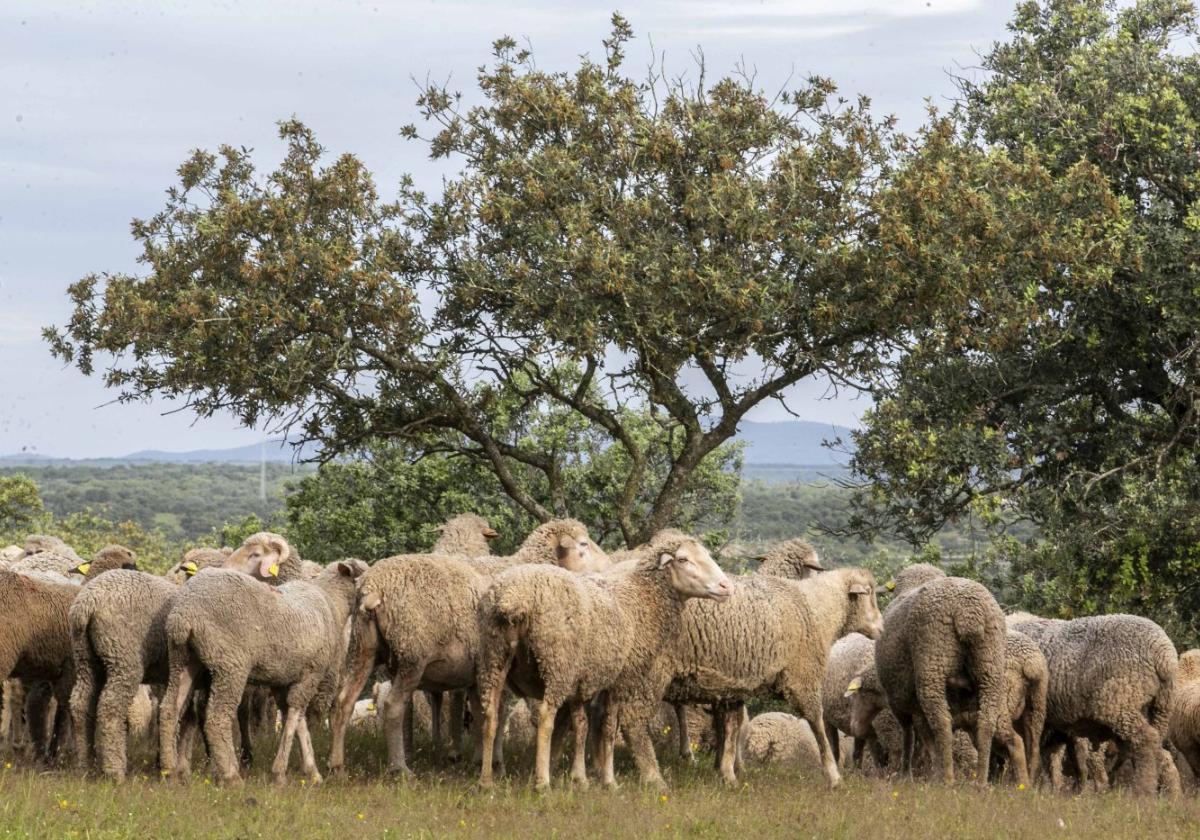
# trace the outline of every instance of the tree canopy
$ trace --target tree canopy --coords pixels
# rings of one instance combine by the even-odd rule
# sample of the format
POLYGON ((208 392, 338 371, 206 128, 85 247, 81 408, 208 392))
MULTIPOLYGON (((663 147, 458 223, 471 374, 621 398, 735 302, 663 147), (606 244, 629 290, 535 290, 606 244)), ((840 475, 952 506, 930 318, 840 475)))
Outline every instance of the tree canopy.
POLYGON ((70 287, 75 312, 64 328, 46 330, 54 351, 89 374, 102 365, 105 382, 127 401, 159 395, 183 400, 201 416, 228 409, 246 423, 293 427, 330 457, 382 440, 398 440, 420 452, 451 454, 484 466, 527 515, 541 520, 584 507, 597 488, 570 482, 572 452, 525 433, 541 417, 567 413, 592 436, 601 436, 622 465, 605 517, 630 544, 677 520, 697 470, 732 437, 746 412, 809 376, 855 382, 877 365, 880 349, 918 321, 929 299, 923 276, 880 271, 878 200, 902 144, 889 121, 873 118, 866 100, 844 101, 825 78, 770 97, 745 74, 708 79, 632 78, 624 67, 632 30, 616 15, 600 61, 584 57, 573 72, 545 72, 509 37, 496 42, 493 62, 479 71, 477 105, 438 85, 425 88, 419 99, 431 137, 410 126, 404 133, 459 168, 431 198, 405 179, 394 200, 382 200, 364 163, 348 153, 330 161, 310 130, 294 119, 279 126, 288 151, 275 171, 261 175, 243 147, 197 152, 185 162, 161 212, 132 226, 146 270, 138 275, 90 275, 70 287))
POLYGON ((896 215, 915 243, 902 261, 903 271, 961 278, 960 292, 928 324, 896 346, 888 375, 877 382, 877 404, 858 439, 854 465, 866 482, 860 523, 898 528, 917 539, 957 516, 1026 517, 1040 524, 1047 540, 1033 551, 1005 551, 1015 573, 1012 582, 1033 606, 1067 614, 1117 609, 1141 611, 1196 636, 1194 618, 1200 605, 1200 463, 1200 107, 1200 67, 1194 4, 1188 0, 1143 0, 1124 7, 1102 0, 1049 0, 1021 3, 1010 26, 1011 37, 985 54, 980 78, 963 81, 961 107, 944 121, 944 137, 899 178, 922 203, 896 215), (983 165, 946 179, 945 159, 974 159, 983 165))

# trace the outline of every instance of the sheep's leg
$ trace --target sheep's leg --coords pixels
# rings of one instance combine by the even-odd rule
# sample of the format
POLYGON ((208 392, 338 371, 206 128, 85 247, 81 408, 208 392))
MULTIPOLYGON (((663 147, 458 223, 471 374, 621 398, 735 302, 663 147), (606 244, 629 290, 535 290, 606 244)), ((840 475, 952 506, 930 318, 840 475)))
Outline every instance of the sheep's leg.
POLYGON ((45 762, 49 756, 49 740, 47 734, 46 720, 48 715, 49 695, 44 682, 39 681, 35 683, 27 683, 25 701, 24 705, 30 740, 35 760, 39 763, 45 762))
POLYGON ((200 730, 201 721, 194 704, 189 704, 180 718, 179 731, 177 740, 178 746, 177 758, 174 775, 178 776, 182 781, 186 781, 190 778, 192 757, 195 750, 196 735, 200 730))
POLYGON ((77 658, 82 658, 77 669, 69 701, 75 740, 75 756, 77 769, 83 772, 91 771, 95 759, 94 750, 98 693, 97 688, 99 663, 90 657, 84 659, 78 647, 75 652, 77 658))
POLYGON ((242 672, 213 672, 205 713, 204 732, 217 782, 221 784, 240 784, 242 780, 239 771, 233 744, 233 723, 238 705, 245 691, 248 673, 242 672))
POLYGON ((901 729, 901 773, 911 778, 913 774, 913 762, 915 742, 915 736, 913 720, 911 716, 907 717, 896 715, 897 721, 901 729))
POLYGON ((1170 799, 1175 799, 1182 795, 1182 784, 1179 772, 1174 759, 1170 751, 1166 749, 1161 749, 1159 764, 1159 786, 1162 793, 1170 799))
POLYGON ((1026 753, 1024 741, 1011 724, 1002 718, 996 728, 995 737, 1005 748, 1008 759, 1011 764, 1015 783, 1021 786, 1029 786, 1029 776, 1026 761, 1026 753))
POLYGON ((253 738, 251 725, 253 712, 254 691, 247 691, 239 703, 236 712, 240 741, 239 764, 242 769, 249 769, 253 762, 253 738))
POLYGON ((841 765, 841 756, 840 733, 838 729, 831 723, 827 721, 825 724, 826 736, 829 742, 834 761, 840 768, 841 765))
POLYGON ((406 747, 404 734, 407 723, 411 718, 411 700, 416 680, 397 673, 385 700, 383 712, 383 724, 388 753, 388 774, 408 777, 413 775, 407 764, 406 747))
POLYGON ((633 754, 642 784, 666 789, 666 784, 661 774, 652 742, 648 733, 649 715, 648 710, 654 707, 656 699, 642 700, 637 702, 625 703, 612 703, 613 713, 618 715, 622 729, 633 754))
POLYGON ((540 791, 548 788, 550 784, 550 762, 551 744, 558 704, 547 698, 543 698, 539 706, 536 747, 535 776, 535 785, 540 791))
MULTIPOLYGON (((943 682, 936 682, 932 685, 918 686, 918 697, 925 722, 931 733, 934 751, 935 772, 940 771, 942 781, 946 784, 953 784, 954 780, 952 720, 943 682)), ((981 722, 985 716, 981 711, 979 718, 981 722)), ((986 766, 983 774, 986 781, 986 766)))
POLYGON ((749 734, 749 714, 745 703, 740 704, 738 736, 735 745, 735 761, 734 766, 735 774, 740 777, 744 771, 744 755, 746 742, 749 734))
POLYGON ((96 727, 95 744, 102 772, 110 778, 119 781, 124 780, 127 770, 127 748, 129 707, 139 687, 140 673, 110 673, 99 695, 96 711, 96 727))
POLYGON ((472 687, 465 696, 471 712, 471 722, 469 734, 469 744, 471 751, 470 761, 474 761, 480 757, 482 753, 481 745, 484 720, 483 702, 477 689, 472 687))
POLYGON ((452 763, 461 760, 463 753, 464 714, 465 708, 465 695, 463 691, 454 691, 450 693, 449 712, 449 722, 448 729, 450 742, 449 751, 447 757, 452 763))
POLYGON ((427 699, 431 714, 431 735, 433 755, 438 761, 442 758, 443 746, 442 741, 443 733, 442 724, 443 692, 426 692, 427 699))
POLYGON ((690 763, 695 763, 696 759, 690 738, 687 710, 687 705, 680 703, 672 704, 677 720, 677 734, 680 757, 690 763))
POLYGON ((740 725, 740 715, 729 709, 723 709, 719 716, 714 713, 714 722, 719 722, 720 727, 718 730, 721 734, 720 740, 719 765, 720 775, 727 785, 736 785, 737 778, 735 769, 736 747, 740 725))
POLYGON ((167 684, 159 710, 159 755, 160 771, 164 777, 170 778, 175 775, 177 760, 177 740, 180 718, 185 706, 190 698, 192 690, 200 669, 199 663, 192 660, 186 650, 171 652, 171 665, 167 684))
POLYGON ((70 737, 70 721, 69 702, 71 687, 74 680, 73 667, 53 684, 53 697, 55 704, 55 710, 52 722, 52 733, 47 755, 52 763, 57 763, 61 745, 70 737))
POLYGON ((323 781, 317 765, 307 720, 307 716, 302 714, 299 718, 298 732, 302 761, 302 770, 311 784, 319 784, 323 781))
POLYGON ((614 769, 614 747, 619 720, 617 710, 610 702, 606 706, 601 723, 601 731, 597 750, 596 761, 602 784, 609 788, 616 788, 614 769))
POLYGON ((402 731, 405 754, 407 755, 415 752, 414 724, 415 713, 413 696, 410 692, 408 699, 402 718, 402 731))
MULTIPOLYGON (((1003 680, 997 680, 995 685, 980 685, 980 710, 976 718, 975 744, 977 751, 976 778, 977 784, 986 786, 988 782, 992 744, 998 729, 1005 729, 1008 733, 1001 733, 1005 737, 1011 736, 1011 720, 1005 711, 1003 680)), ((1020 764, 1023 771, 1024 755, 1020 759, 1020 764)))
POLYGON ((504 751, 505 733, 508 719, 516 702, 515 698, 507 692, 502 692, 500 705, 498 709, 497 727, 493 747, 493 756, 492 761, 494 769, 499 776, 503 776, 505 772, 505 755, 504 751))
POLYGON ((354 618, 351 644, 347 656, 343 679, 330 713, 331 742, 329 760, 329 771, 336 775, 344 774, 345 750, 345 736, 355 703, 362 692, 376 663, 379 644, 378 632, 373 617, 360 614, 354 618))
POLYGON ((809 685, 804 682, 796 681, 786 686, 784 694, 798 716, 806 720, 817 742, 820 758, 829 789, 836 789, 841 783, 841 778, 836 758, 825 728, 819 682, 815 685, 809 685))
POLYGON ((588 729, 586 706, 581 702, 572 702, 571 707, 571 716, 574 733, 574 750, 571 779, 573 783, 585 789, 588 785, 586 762, 586 752, 588 729))
POLYGON ((1134 770, 1133 790, 1136 795, 1143 796, 1154 795, 1157 790, 1159 770, 1159 757, 1162 735, 1139 714, 1134 721, 1127 722, 1121 721, 1123 725, 1115 729, 1115 733, 1121 741, 1122 752, 1129 750, 1132 754, 1134 770))
POLYGON ((303 719, 303 709, 296 706, 289 705, 287 709, 283 731, 280 738, 275 758, 272 765, 272 771, 273 781, 277 784, 282 784, 286 782, 287 770, 294 739, 297 731, 303 719))
POLYGON ((551 744, 550 762, 552 767, 557 766, 565 750, 568 727, 572 726, 572 709, 570 705, 559 706, 555 719, 551 744))

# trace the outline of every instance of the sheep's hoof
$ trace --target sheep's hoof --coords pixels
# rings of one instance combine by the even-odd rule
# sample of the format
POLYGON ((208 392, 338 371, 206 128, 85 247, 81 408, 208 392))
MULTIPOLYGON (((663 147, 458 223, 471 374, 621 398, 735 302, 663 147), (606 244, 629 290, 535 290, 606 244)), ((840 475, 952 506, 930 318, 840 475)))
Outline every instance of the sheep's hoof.
POLYGON ((830 790, 835 790, 841 786, 842 782, 840 775, 836 775, 828 778, 828 785, 830 790))

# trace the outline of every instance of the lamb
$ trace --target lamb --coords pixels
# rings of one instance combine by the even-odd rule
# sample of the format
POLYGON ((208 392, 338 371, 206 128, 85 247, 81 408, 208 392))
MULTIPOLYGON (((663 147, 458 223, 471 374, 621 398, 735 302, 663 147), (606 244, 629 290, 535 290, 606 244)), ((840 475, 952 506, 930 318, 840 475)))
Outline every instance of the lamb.
MULTIPOLYGON (((902 770, 911 772, 914 743, 914 720, 932 746, 936 766, 947 784, 954 782, 952 713, 947 689, 955 688, 958 696, 978 697, 975 742, 978 746, 977 781, 987 783, 993 734, 998 734, 1005 743, 1012 743, 1011 723, 1003 713, 1005 689, 1005 616, 991 594, 978 582, 952 577, 926 563, 905 568, 896 578, 895 597, 884 614, 884 628, 875 647, 876 669, 903 734, 902 770)), ((1015 750, 1011 756, 1019 783, 1027 781, 1023 751, 1015 750)))
MULTIPOLYGON (((165 624, 170 604, 180 584, 206 567, 223 567, 251 575, 270 574, 271 566, 292 570, 285 560, 293 554, 286 542, 254 534, 236 552, 213 549, 192 549, 163 578, 135 570, 116 569, 87 582, 69 609, 69 641, 76 677, 69 701, 76 742, 76 760, 83 769, 92 766, 93 746, 103 774, 116 781, 124 780, 126 772, 127 717, 125 713, 140 684, 165 685, 169 676, 165 624)), ((185 750, 180 772, 186 768, 191 749, 185 750)), ((243 729, 243 752, 250 743, 243 729)))
POLYGON ((881 619, 875 596, 875 579, 869 571, 855 567, 825 572, 803 581, 754 574, 736 579, 732 602, 719 608, 699 600, 688 604, 684 611, 684 631, 677 645, 675 673, 666 697, 671 702, 713 704, 723 713, 723 726, 718 726, 721 774, 727 783, 736 783, 735 755, 742 703, 765 691, 786 699, 795 713, 808 721, 817 739, 827 782, 832 788, 840 784, 840 776, 824 726, 821 690, 828 653, 835 640, 848 633, 859 632, 874 638, 881 630, 881 619))
POLYGON ((52 686, 58 709, 52 738, 46 739, 44 731, 45 714, 32 711, 28 714, 31 730, 31 739, 41 758, 50 759, 55 755, 66 718, 67 702, 73 676, 72 658, 67 625, 68 610, 81 588, 67 579, 22 574, 0 567, 0 682, 19 677, 27 686, 30 681, 46 681, 52 686))
POLYGON ((903 746, 903 734, 899 723, 888 706, 887 697, 879 680, 872 650, 872 657, 846 686, 844 697, 850 701, 850 722, 848 731, 854 739, 854 764, 859 764, 863 756, 862 749, 870 745, 872 759, 876 768, 880 770, 900 765, 903 746))
POLYGON ((1043 619, 1013 621, 1014 628, 1035 640, 1045 656, 1050 674, 1047 707, 1046 730, 1054 734, 1049 740, 1052 762, 1065 746, 1067 738, 1115 739, 1123 757, 1132 758, 1134 770, 1133 789, 1138 795, 1154 794, 1161 772, 1172 778, 1169 753, 1163 748, 1171 719, 1178 658, 1172 643, 1158 624, 1137 616, 1114 614, 1063 621, 1043 619))
POLYGON ((344 629, 356 598, 356 581, 367 568, 359 559, 334 563, 315 581, 293 580, 276 588, 226 568, 200 571, 173 599, 165 622, 170 673, 160 709, 160 755, 165 776, 175 772, 175 735, 179 718, 191 687, 204 671, 211 677, 204 729, 218 783, 241 783, 233 749, 232 720, 248 683, 272 686, 286 719, 271 773, 278 784, 285 780, 293 739, 299 739, 303 770, 312 784, 321 782, 305 715, 318 694, 333 696, 344 655, 344 629), (255 626, 247 633, 247 616, 254 616, 255 626))
POLYGON ((549 786, 551 740, 558 707, 569 704, 576 735, 572 780, 586 786, 585 746, 587 731, 586 702, 604 691, 608 698, 597 759, 604 785, 615 786, 612 759, 617 724, 621 724, 644 783, 664 785, 647 729, 672 674, 672 654, 666 642, 682 632, 682 610, 687 599, 702 598, 724 603, 732 593, 732 584, 699 541, 672 535, 652 540, 650 555, 633 567, 598 575, 574 575, 564 569, 541 565, 512 568, 498 575, 478 606, 481 641, 479 689, 484 711, 482 787, 493 784, 492 747, 499 723, 501 694, 507 682, 520 695, 539 699, 535 780, 538 788, 549 786))
POLYGON ((1169 733, 1170 741, 1184 758, 1193 775, 1200 779, 1200 649, 1191 649, 1179 656, 1173 707, 1170 716, 1169 733))
POLYGON ((816 549, 807 541, 801 538, 794 538, 780 543, 767 552, 755 558, 760 561, 755 573, 797 579, 804 579, 825 570, 816 549))
MULTIPOLYGON (((430 554, 397 556, 377 562, 363 577, 358 607, 354 616, 346 673, 331 719, 330 769, 334 772, 344 771, 344 733, 354 704, 376 664, 390 666, 392 685, 384 710, 384 728, 387 735, 390 773, 409 775, 403 737, 409 697, 415 690, 440 691, 474 688, 480 634, 476 618, 477 604, 497 573, 520 564, 556 564, 573 571, 589 571, 607 563, 607 558, 594 556, 585 526, 569 518, 542 524, 529 535, 515 554, 507 557, 490 556, 470 558, 430 554)), ((482 718, 474 696, 474 720, 482 718)))

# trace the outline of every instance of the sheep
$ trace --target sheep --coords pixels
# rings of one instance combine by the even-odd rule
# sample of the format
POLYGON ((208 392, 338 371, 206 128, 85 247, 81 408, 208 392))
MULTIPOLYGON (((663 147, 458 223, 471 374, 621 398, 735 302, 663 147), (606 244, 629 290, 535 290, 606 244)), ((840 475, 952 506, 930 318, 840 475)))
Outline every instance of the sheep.
POLYGON ((232 720, 248 683, 273 686, 280 708, 286 710, 284 727, 271 772, 277 784, 285 780, 293 739, 298 737, 304 773, 313 784, 321 782, 305 717, 310 704, 321 694, 333 696, 344 655, 344 629, 356 598, 356 581, 367 568, 360 559, 335 562, 316 581, 293 580, 276 588, 226 568, 202 570, 173 598, 166 622, 169 671, 167 687, 160 706, 160 752, 163 774, 170 776, 175 770, 175 731, 190 688, 203 671, 211 677, 204 729, 218 783, 241 783, 241 777, 233 753, 232 720))
POLYGON ((1046 659, 1050 675, 1047 706, 1046 731, 1054 734, 1046 740, 1053 763, 1069 738, 1116 739, 1121 755, 1132 759, 1134 768, 1133 789, 1139 795, 1154 794, 1162 772, 1170 785, 1172 776, 1168 753, 1163 749, 1171 717, 1178 657, 1175 648, 1160 626, 1147 619, 1130 615, 1114 614, 1069 620, 1031 619, 1012 621, 1013 628, 1035 640, 1046 659))
POLYGON ((303 572, 303 562, 284 537, 271 532, 259 532, 246 538, 240 546, 228 556, 224 568, 237 568, 263 580, 270 580, 281 583, 300 578, 303 572), (251 571, 256 563, 258 571, 251 571))
MULTIPOLYGON (((1003 713, 1005 686, 1005 617, 989 591, 976 581, 946 576, 943 571, 927 564, 918 564, 902 570, 895 580, 895 596, 884 615, 884 629, 875 646, 876 670, 903 733, 902 770, 911 773, 914 744, 914 720, 927 736, 942 778, 947 784, 954 781, 952 716, 948 688, 978 699, 975 741, 978 746, 977 779, 981 785, 987 782, 993 734, 999 735, 1005 743, 1012 743, 1011 723, 1003 713)), ((1018 783, 1027 782, 1023 751, 1014 750, 1012 757, 1018 783)))
POLYGON ((684 631, 677 644, 675 674, 665 698, 672 702, 712 704, 725 713, 722 726, 718 726, 720 773, 728 784, 736 783, 736 738, 742 703, 766 691, 786 699, 795 713, 808 721, 819 744, 827 783, 835 788, 841 781, 824 726, 821 691, 828 652, 836 639, 855 631, 873 637, 880 632, 881 619, 875 596, 875 578, 866 569, 848 568, 825 572, 802 581, 757 574, 736 578, 732 602, 719 608, 702 601, 689 602, 684 611, 684 631))
POLYGON ((27 557, 42 553, 54 554, 81 562, 82 558, 77 555, 73 548, 66 543, 60 538, 48 535, 38 534, 31 534, 26 537, 23 554, 27 557))
MULTIPOLYGON (((470 557, 484 556, 490 554, 490 542, 499 537, 499 533, 493 529, 485 518, 473 513, 462 513, 451 518, 437 528, 439 537, 428 553, 470 557)), ((448 754, 452 761, 460 757, 463 729, 463 716, 466 697, 464 691, 456 691, 451 693, 450 720, 451 748, 448 754)), ((442 733, 442 714, 443 692, 425 692, 430 706, 431 730, 435 753, 441 753, 442 733)), ((404 734, 407 746, 412 744, 411 724, 413 716, 410 712, 406 719, 409 725, 404 734)))
MULTIPOLYGON (((164 577, 118 568, 87 582, 69 609, 69 642, 76 676, 69 700, 76 742, 76 760, 81 768, 89 768, 93 761, 93 747, 102 772, 112 780, 124 780, 126 771, 127 716, 125 712, 141 684, 165 685, 169 676, 165 628, 167 612, 180 584, 206 567, 225 567, 251 575, 268 574, 278 558, 270 555, 291 556, 290 546, 276 543, 265 553, 252 547, 243 551, 251 541, 261 549, 264 539, 255 534, 237 552, 212 549, 191 549, 164 577)), ((243 728, 243 755, 248 757, 249 739, 243 728)), ((191 749, 183 749, 182 768, 186 768, 191 749)), ((190 720, 185 743, 190 744, 190 720)))
POLYGON ((766 712, 753 717, 742 731, 742 749, 749 760, 760 764, 795 763, 816 769, 822 768, 819 746, 808 722, 793 715, 781 712, 766 712))
POLYGON ((850 701, 850 733, 854 740, 854 763, 859 764, 863 756, 862 750, 866 745, 871 748, 870 756, 877 771, 900 765, 903 746, 903 735, 901 726, 888 706, 887 697, 879 680, 872 650, 872 657, 846 686, 844 697, 850 701))
MULTIPOLYGON (((851 633, 836 641, 829 652, 822 688, 822 706, 827 736, 836 761, 840 760, 839 732, 843 732, 853 738, 852 766, 861 768, 864 749, 869 745, 878 753, 878 740, 872 728, 873 720, 859 726, 855 726, 855 700, 862 687, 865 673, 869 668, 873 675, 875 642, 861 633, 851 633)), ((878 702, 884 703, 881 693, 878 702)))
MULTIPOLYGON (((476 619, 477 604, 496 574, 510 567, 525 564, 557 564, 574 571, 587 571, 607 563, 607 558, 594 556, 585 526, 570 519, 550 521, 535 528, 514 555, 470 558, 431 554, 398 556, 377 562, 363 577, 358 607, 354 615, 346 675, 331 717, 330 769, 336 773, 344 772, 344 733, 354 703, 376 665, 388 665, 393 686, 384 708, 384 725, 388 746, 388 773, 410 776, 403 738, 409 697, 416 690, 442 691, 474 688, 480 634, 476 619)), ((482 717, 475 708, 474 720, 482 717)))
POLYGON ((1175 692, 1168 731, 1171 742, 1183 757, 1192 774, 1200 778, 1200 649, 1191 649, 1179 656, 1175 692))
POLYGON ((439 537, 428 553, 473 557, 490 554, 490 541, 498 537, 499 533, 491 527, 485 518, 471 513, 464 513, 451 518, 438 527, 439 537))
POLYGON ((756 557, 760 562, 755 571, 759 573, 800 580, 825 570, 816 549, 806 540, 798 537, 780 543, 765 553, 756 557))
POLYGON ((67 626, 68 609, 81 588, 67 579, 20 574, 7 568, 0 568, 0 682, 19 677, 27 686, 32 681, 47 681, 52 687, 58 709, 52 737, 47 740, 44 731, 45 711, 31 710, 28 716, 31 729, 31 738, 40 759, 49 759, 55 756, 66 719, 67 701, 73 674, 71 651, 67 626))
POLYGON ((499 722, 501 693, 507 683, 521 696, 539 698, 535 782, 540 790, 549 786, 551 740, 557 709, 568 703, 575 732, 575 749, 572 780, 586 786, 585 742, 587 733, 586 702, 605 691, 608 711, 604 719, 597 762, 604 785, 615 786, 612 749, 619 721, 630 745, 643 783, 664 785, 647 729, 674 668, 668 642, 682 631, 682 610, 687 599, 729 600, 733 585, 698 540, 673 534, 652 539, 649 555, 634 566, 598 575, 574 575, 565 569, 541 565, 512 568, 498 575, 478 606, 481 641, 479 688, 484 717, 480 785, 493 785, 492 749, 499 722))
POLYGON ((124 546, 117 544, 111 544, 105 546, 95 553, 91 560, 80 563, 73 568, 69 570, 69 574, 78 574, 88 580, 94 579, 105 572, 115 569, 137 569, 136 553, 124 546))

